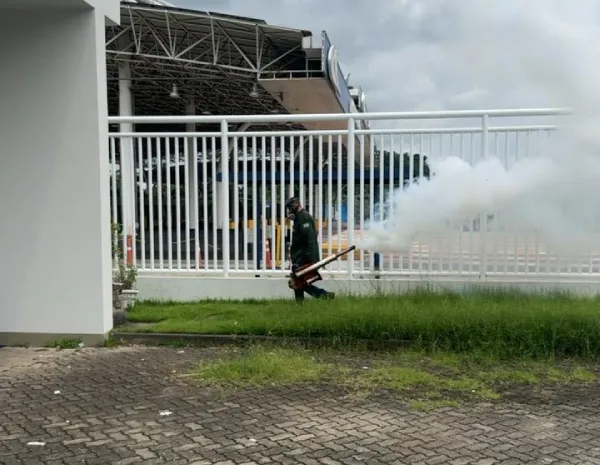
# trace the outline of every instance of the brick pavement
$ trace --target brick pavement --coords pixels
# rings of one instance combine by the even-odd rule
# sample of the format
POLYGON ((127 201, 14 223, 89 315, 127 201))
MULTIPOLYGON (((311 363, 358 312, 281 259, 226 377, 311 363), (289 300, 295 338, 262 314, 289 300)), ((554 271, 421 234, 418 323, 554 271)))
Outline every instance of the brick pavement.
POLYGON ((5 465, 146 464, 200 465, 279 464, 326 465, 383 464, 585 464, 600 463, 600 418, 597 388, 573 388, 524 396, 516 392, 498 404, 476 404, 429 413, 411 411, 401 399, 382 394, 365 398, 346 396, 336 388, 317 387, 274 389, 258 393, 247 391, 232 393, 209 390, 182 378, 174 379, 172 375, 184 374, 200 359, 219 355, 214 349, 144 348, 127 348, 66 351, 0 348, 0 463, 5 465))

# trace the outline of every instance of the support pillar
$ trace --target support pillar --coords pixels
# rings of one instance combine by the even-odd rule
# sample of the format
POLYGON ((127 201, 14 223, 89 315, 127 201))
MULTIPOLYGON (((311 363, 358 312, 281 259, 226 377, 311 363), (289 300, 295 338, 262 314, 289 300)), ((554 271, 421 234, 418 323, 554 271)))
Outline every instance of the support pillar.
MULTIPOLYGON (((126 260, 128 264, 133 264, 134 260, 135 228, 135 170, 133 140, 131 137, 121 138, 120 145, 121 198, 123 238, 123 248, 126 252, 126 260)), ((119 112, 120 116, 133 116, 133 99, 131 91, 131 72, 129 63, 124 63, 119 65, 119 112)), ((132 123, 122 123, 119 130, 123 133, 132 133, 134 128, 132 123)))
MULTIPOLYGON (((195 137, 189 137, 186 139, 188 156, 187 160, 188 164, 188 183, 190 191, 187 195, 189 196, 189 222, 188 229, 192 231, 196 230, 198 223, 198 219, 197 215, 198 207, 199 186, 197 172, 194 167, 198 162, 197 158, 198 154, 196 153, 201 149, 194 144, 195 137)), ((195 102, 193 97, 186 103, 186 115, 191 116, 195 116, 195 102)), ((186 123, 186 132, 191 133, 196 132, 196 123, 186 123)))
POLYGON ((11 46, 0 47, 0 59, 3 64, 0 74, 0 163, 0 255, 5 266, 0 268, 0 345, 19 345, 42 346, 61 340, 81 340, 86 346, 103 343, 112 327, 111 252, 106 66, 105 14, 110 14, 114 23, 120 21, 118 0, 24 1, 15 2, 0 1, 0 41, 11 46))
MULTIPOLYGON (((227 136, 227 144, 222 146, 221 151, 221 160, 219 168, 220 172, 222 175, 222 180, 217 183, 217 189, 215 201, 217 202, 217 205, 222 205, 223 199, 225 199, 225 194, 229 200, 229 190, 225 191, 229 183, 224 184, 225 176, 225 170, 229 170, 230 168, 229 160, 231 157, 235 148, 235 144, 231 141, 229 136, 227 136)), ((225 209, 218 207, 216 220, 218 225, 224 224, 224 220, 223 216, 225 209)), ((250 127, 251 123, 242 123, 234 132, 244 132, 250 127)), ((229 217, 227 220, 227 230, 229 227, 229 217)), ((229 212, 229 204, 227 208, 229 212)))

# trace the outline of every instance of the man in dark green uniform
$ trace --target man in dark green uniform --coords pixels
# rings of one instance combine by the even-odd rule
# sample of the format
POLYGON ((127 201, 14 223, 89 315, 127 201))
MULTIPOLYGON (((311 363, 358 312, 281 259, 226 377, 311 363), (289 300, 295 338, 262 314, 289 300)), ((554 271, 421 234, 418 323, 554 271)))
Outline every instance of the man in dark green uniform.
MULTIPOLYGON (((297 270, 301 266, 313 264, 320 260, 320 249, 318 241, 318 235, 314 219, 303 207, 297 197, 291 197, 286 204, 286 209, 288 213, 288 218, 293 220, 293 225, 290 250, 290 258, 292 265, 292 271, 297 270)), ((311 284, 303 289, 294 289, 296 301, 300 302, 304 300, 304 291, 315 298, 333 298, 334 294, 311 284)))

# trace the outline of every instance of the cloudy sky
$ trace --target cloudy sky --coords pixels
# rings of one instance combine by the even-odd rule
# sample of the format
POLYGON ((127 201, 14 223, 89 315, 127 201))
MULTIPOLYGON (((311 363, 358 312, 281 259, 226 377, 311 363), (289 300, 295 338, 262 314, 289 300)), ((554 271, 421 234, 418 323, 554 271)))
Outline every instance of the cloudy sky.
MULTIPOLYGON (((339 56, 344 73, 351 73, 351 82, 366 89, 370 111, 395 111, 484 108, 544 107, 571 104, 574 82, 584 78, 584 61, 600 44, 598 30, 598 0, 372 0, 170 0, 182 7, 257 17, 274 24, 311 30, 316 34, 325 29, 339 51, 339 56)), ((583 83, 590 88, 591 79, 583 83)))

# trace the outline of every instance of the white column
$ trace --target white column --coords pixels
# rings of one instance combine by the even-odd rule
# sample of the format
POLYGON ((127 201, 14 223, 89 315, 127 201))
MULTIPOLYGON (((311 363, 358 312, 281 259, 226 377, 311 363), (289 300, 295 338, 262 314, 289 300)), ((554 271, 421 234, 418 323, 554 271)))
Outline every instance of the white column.
MULTIPOLYGON (((120 161, 121 183, 121 202, 123 237, 123 249, 126 253, 127 262, 131 263, 133 259, 133 252, 132 248, 135 243, 135 174, 134 151, 133 147, 134 141, 132 138, 120 138, 120 151, 121 157, 120 161)), ((131 72, 129 63, 124 63, 119 66, 119 116, 133 116, 133 97, 131 91, 131 72)), ((133 123, 122 123, 120 126, 120 132, 130 133, 134 131, 133 123)))
MULTIPOLYGON (((228 202, 229 200, 229 192, 228 187, 229 181, 229 177, 227 177, 227 182, 225 183, 221 181, 217 183, 217 190, 215 200, 218 206, 217 211, 217 224, 220 225, 224 224, 224 219, 223 215, 225 211, 222 202, 226 195, 228 202)), ((230 169, 229 159, 233 153, 235 146, 230 140, 228 135, 226 142, 228 143, 222 145, 222 152, 220 166, 219 170, 222 174, 222 180, 225 180, 225 171, 230 169)), ((251 123, 242 123, 234 132, 245 132, 251 125, 251 123)), ((222 132, 228 126, 222 125, 222 132)), ((230 217, 227 220, 227 227, 229 227, 229 223, 230 217)), ((229 206, 227 206, 227 211, 229 211, 229 206)), ((231 132, 227 132, 227 134, 231 134, 231 132)))
MULTIPOLYGON (((199 192, 198 185, 198 179, 194 175, 195 173, 194 166, 197 162, 197 154, 194 150, 194 137, 190 137, 187 139, 188 163, 188 183, 190 191, 187 195, 189 195, 190 202, 189 203, 189 217, 190 221, 189 230, 195 230, 198 219, 196 214, 197 210, 198 200, 197 196, 199 192)), ((191 116, 195 116, 195 103, 193 97, 186 103, 186 115, 191 116)), ((191 133, 196 131, 196 123, 186 123, 186 132, 191 133)), ((200 146, 196 149, 200 150, 200 146)))
MULTIPOLYGON (((86 2, 72 1, 69 8, 64 8, 65 2, 33 2, 22 9, 4 9, 0 0, 0 41, 11 46, 0 47, 0 103, 0 254, 4 266, 0 268, 0 344, 43 344, 65 338, 81 338, 88 344, 101 341, 112 327, 111 252, 105 37, 105 17, 86 2)), ((118 7, 118 1, 106 0, 105 7, 118 7)))

